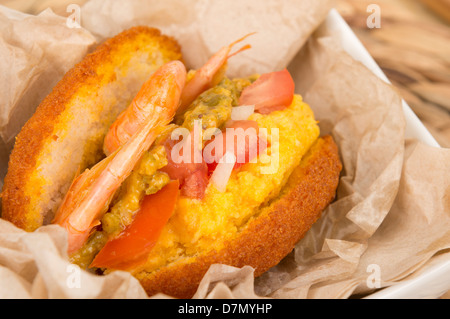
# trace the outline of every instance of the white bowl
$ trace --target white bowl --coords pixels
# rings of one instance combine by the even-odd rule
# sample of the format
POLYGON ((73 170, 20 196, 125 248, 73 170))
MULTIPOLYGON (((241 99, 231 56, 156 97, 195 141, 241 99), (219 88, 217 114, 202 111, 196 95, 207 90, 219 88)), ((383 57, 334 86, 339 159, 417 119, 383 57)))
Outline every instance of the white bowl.
MULTIPOLYGON (((411 299, 438 298, 450 290, 450 259, 431 268, 415 278, 381 290, 366 297, 368 299, 411 299)), ((334 8, 330 12, 325 22, 326 26, 330 30, 338 32, 341 36, 341 42, 345 50, 355 59, 359 61, 385 82, 390 83, 386 76, 339 13, 334 8)), ((406 127, 405 138, 414 138, 434 147, 440 147, 437 142, 419 119, 404 100, 403 102, 403 109, 406 121, 406 127)))

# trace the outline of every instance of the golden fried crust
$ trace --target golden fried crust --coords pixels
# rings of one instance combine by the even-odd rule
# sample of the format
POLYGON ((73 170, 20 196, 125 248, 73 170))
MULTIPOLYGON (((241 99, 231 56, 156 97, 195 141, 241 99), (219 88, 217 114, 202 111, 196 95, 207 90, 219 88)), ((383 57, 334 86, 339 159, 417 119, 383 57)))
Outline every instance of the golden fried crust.
POLYGON ((268 206, 262 209, 259 215, 248 223, 232 241, 226 242, 223 249, 200 255, 195 258, 181 260, 152 273, 141 272, 135 275, 140 281, 149 296, 161 292, 177 298, 191 298, 197 290, 198 285, 210 266, 218 263, 241 267, 249 265, 255 269, 255 278, 280 262, 285 256, 291 252, 295 245, 305 234, 320 216, 322 212, 334 198, 342 165, 339 158, 337 147, 330 135, 319 139, 312 147, 299 166, 294 170, 280 196, 268 206))
MULTIPOLYGON (((124 45, 129 46, 130 51, 139 49, 140 42, 143 38, 149 41, 157 41, 161 47, 181 59, 181 49, 175 40, 169 37, 161 35, 160 30, 140 26, 127 30, 99 45, 94 52, 88 55, 78 64, 66 73, 62 80, 57 84, 53 90, 42 102, 38 107, 35 113, 25 125, 16 138, 15 145, 10 157, 7 176, 5 178, 2 194, 2 218, 9 220, 19 227, 31 232, 42 225, 43 218, 32 212, 33 208, 30 204, 30 198, 24 191, 31 175, 36 168, 36 162, 47 140, 53 138, 54 127, 58 122, 58 118, 64 111, 68 103, 83 85, 91 85, 93 90, 98 89, 102 82, 103 77, 108 76, 114 81, 114 74, 104 74, 100 75, 97 71, 103 64, 112 62, 114 53, 119 46, 124 45)), ((32 185, 39 189, 42 185, 32 185)))

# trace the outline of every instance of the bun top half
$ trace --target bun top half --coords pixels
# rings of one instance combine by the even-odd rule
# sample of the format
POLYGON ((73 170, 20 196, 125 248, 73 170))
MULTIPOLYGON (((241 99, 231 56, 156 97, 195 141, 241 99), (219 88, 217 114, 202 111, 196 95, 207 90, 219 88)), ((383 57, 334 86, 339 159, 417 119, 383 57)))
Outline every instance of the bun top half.
POLYGON ((30 232, 45 224, 50 223, 69 186, 75 175, 103 158, 102 147, 105 134, 120 112, 125 109, 151 74, 164 64, 173 60, 182 60, 181 48, 173 38, 162 35, 158 29, 140 26, 126 30, 101 44, 97 48, 69 71, 37 108, 35 114, 30 118, 16 138, 15 145, 10 157, 2 194, 2 218, 11 221, 17 226, 30 232))

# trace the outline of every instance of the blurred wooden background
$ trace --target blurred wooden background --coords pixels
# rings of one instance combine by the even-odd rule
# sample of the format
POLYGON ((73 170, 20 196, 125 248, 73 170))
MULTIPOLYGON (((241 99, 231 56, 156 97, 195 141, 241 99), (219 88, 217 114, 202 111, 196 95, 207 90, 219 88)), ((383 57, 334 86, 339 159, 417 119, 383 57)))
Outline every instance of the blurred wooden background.
MULTIPOLYGON (((450 148, 450 0, 336 0, 336 7, 384 71, 401 95, 408 103, 442 147, 450 148), (369 29, 367 25, 367 20, 371 13, 368 9, 370 4, 377 4, 381 11, 381 23, 380 28, 369 29)), ((0 0, 0 4, 28 13, 37 14, 49 6, 58 14, 68 16, 66 9, 69 4, 83 4, 87 0, 0 0)))
POLYGON ((348 23, 400 93, 436 139, 441 146, 449 148, 450 144, 450 0, 337 0, 337 9, 348 23), (367 20, 371 13, 367 11, 370 4, 378 4, 381 11, 381 23, 380 28, 368 29, 367 20))

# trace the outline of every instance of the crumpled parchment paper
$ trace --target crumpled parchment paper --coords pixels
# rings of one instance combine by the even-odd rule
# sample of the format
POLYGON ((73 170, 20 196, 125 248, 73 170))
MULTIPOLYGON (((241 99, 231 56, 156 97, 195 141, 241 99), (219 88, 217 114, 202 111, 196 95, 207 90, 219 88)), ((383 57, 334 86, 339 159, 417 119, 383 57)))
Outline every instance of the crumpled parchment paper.
MULTIPOLYGON (((269 72, 288 67, 296 83, 296 90, 313 109, 323 134, 332 134, 338 145, 344 166, 335 201, 327 208, 322 217, 281 263, 257 279, 253 279, 253 269, 247 266, 240 269, 223 265, 213 265, 203 279, 194 298, 347 298, 355 294, 362 296, 378 288, 394 285, 420 272, 436 258, 447 258, 443 252, 450 247, 450 169, 450 150, 430 147, 414 140, 405 140, 405 123, 400 98, 391 87, 345 53, 334 35, 315 31, 331 7, 332 1, 268 0, 263 7, 259 1, 212 1, 208 7, 205 1, 104 1, 91 0, 81 9, 81 29, 68 28, 65 19, 47 11, 37 16, 29 16, 0 8, 1 37, 0 42, 1 61, 0 94, 3 103, 0 110, 1 170, 3 178, 9 153, 16 135, 37 106, 67 70, 82 58, 95 44, 131 26, 142 24, 157 27, 180 42, 186 63, 192 68, 197 68, 219 48, 251 32, 258 32, 247 40, 254 47, 232 58, 229 63, 229 76, 235 76, 269 72), (372 277, 376 270, 379 277, 372 277)), ((57 225, 44 226, 33 233, 27 233, 0 218, 0 298, 147 298, 139 282, 128 273, 119 271, 100 277, 81 270, 67 262, 65 232, 57 225)), ((171 297, 159 294, 156 298, 171 297)))

